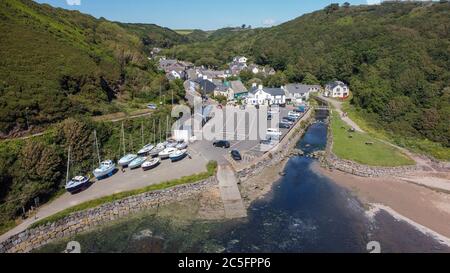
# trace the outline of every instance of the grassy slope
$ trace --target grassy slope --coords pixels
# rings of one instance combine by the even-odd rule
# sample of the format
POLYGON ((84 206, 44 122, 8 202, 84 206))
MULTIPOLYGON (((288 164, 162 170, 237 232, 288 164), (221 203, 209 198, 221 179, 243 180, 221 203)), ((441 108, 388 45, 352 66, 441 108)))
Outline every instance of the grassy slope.
POLYGON ((347 101, 343 104, 343 111, 347 112, 350 118, 358 124, 358 126, 373 137, 387 141, 408 149, 416 153, 429 155, 439 160, 450 161, 450 148, 445 147, 439 143, 433 142, 429 140, 425 139, 407 137, 403 137, 387 131, 379 129, 375 129, 375 127, 372 123, 373 121, 364 118, 365 112, 358 110, 347 101))
POLYGON ((333 112, 331 122, 334 143, 333 144, 333 153, 340 158, 349 160, 366 165, 377 166, 383 166, 390 167, 408 165, 412 165, 415 163, 406 156, 401 153, 397 149, 382 142, 374 138, 367 134, 358 132, 350 133, 347 131, 351 128, 342 121, 337 113, 333 112), (365 145, 369 142, 373 143, 373 145, 365 145), (349 137, 351 134, 352 138, 349 137))
MULTIPOLYGON (((42 5, 30 0, 5 0, 0 3, 0 136, 27 130, 26 119, 33 127, 45 127, 50 124, 60 121, 69 116, 80 115, 96 115, 120 111, 114 99, 130 100, 141 94, 146 86, 146 93, 155 92, 160 77, 147 59, 146 49, 153 46, 160 46, 182 42, 187 39, 173 31, 153 25, 130 25, 114 23, 77 12, 53 8, 48 5, 42 5)), ((152 94, 145 94, 148 98, 152 94)))

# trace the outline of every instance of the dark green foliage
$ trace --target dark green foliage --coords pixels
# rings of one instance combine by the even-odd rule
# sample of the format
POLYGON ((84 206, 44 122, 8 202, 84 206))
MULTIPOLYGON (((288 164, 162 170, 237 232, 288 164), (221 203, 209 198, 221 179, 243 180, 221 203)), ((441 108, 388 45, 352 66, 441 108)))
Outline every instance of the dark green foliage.
MULTIPOLYGON (((153 46, 162 46, 185 42, 185 38, 170 30, 153 25, 131 25, 115 23, 85 15, 79 12, 53 8, 48 5, 42 5, 30 0, 2 0, 0 4, 0 137, 15 135, 32 128, 43 127, 75 115, 99 115, 118 111, 113 102, 117 97, 122 100, 133 99, 146 87, 162 76, 156 72, 155 65, 147 59, 146 49, 153 46)), ((159 86, 149 91, 159 93, 159 86)))

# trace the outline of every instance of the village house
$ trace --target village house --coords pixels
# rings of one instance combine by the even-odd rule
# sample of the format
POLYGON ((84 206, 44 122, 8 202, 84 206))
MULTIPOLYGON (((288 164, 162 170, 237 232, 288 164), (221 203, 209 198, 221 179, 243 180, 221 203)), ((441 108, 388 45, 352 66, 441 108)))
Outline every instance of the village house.
POLYGON ((244 84, 239 80, 235 81, 231 81, 230 84, 233 94, 235 100, 239 100, 244 98, 248 96, 248 91, 244 84))
POLYGON ((326 85, 324 94, 326 97, 341 98, 346 98, 350 95, 350 91, 347 85, 344 83, 340 81, 335 81, 326 85))
POLYGON ((214 91, 216 90, 217 86, 211 81, 207 79, 200 78, 193 82, 195 82, 200 90, 203 96, 212 95, 214 95, 214 91))
POLYGON ((306 102, 309 98, 311 92, 317 92, 321 89, 320 85, 308 85, 296 83, 292 83, 294 84, 287 84, 286 86, 282 87, 285 91, 286 93, 286 101, 294 103, 299 104, 306 102))
POLYGON ((233 63, 235 63, 246 64, 248 60, 249 59, 243 56, 237 56, 233 58, 233 63))
POLYGON ((247 104, 256 106, 265 105, 286 105, 286 96, 285 91, 281 88, 266 88, 261 85, 255 86, 250 90, 246 100, 247 104))

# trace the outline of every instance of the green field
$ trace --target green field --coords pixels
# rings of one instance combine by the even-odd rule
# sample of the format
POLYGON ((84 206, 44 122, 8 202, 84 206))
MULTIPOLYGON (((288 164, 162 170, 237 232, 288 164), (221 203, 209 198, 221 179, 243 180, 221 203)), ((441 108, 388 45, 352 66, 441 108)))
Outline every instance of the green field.
POLYGON ((178 34, 183 35, 187 35, 191 34, 194 30, 192 29, 182 29, 178 30, 173 30, 178 34))
POLYGON ((331 124, 334 143, 333 144, 333 153, 340 158, 353 161, 362 164, 373 166, 380 166, 391 167, 409 165, 413 165, 414 161, 402 153, 397 149, 382 142, 374 138, 367 134, 355 132, 351 133, 349 132, 350 126, 349 126, 341 120, 338 113, 334 112, 332 115, 332 119, 331 124))

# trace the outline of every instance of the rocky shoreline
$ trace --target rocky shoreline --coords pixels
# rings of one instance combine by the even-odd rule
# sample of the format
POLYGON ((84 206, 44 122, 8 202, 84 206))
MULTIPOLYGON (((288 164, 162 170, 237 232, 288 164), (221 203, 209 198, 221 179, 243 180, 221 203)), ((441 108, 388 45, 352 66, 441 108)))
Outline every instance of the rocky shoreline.
POLYGON ((184 200, 217 186, 217 181, 215 176, 196 183, 179 186, 159 191, 150 192, 126 198, 102 205, 98 207, 91 209, 74 213, 56 222, 29 229, 15 235, 0 243, 0 253, 22 253, 29 252, 42 246, 57 240, 70 237, 80 233, 89 231, 99 226, 137 212, 184 200))

